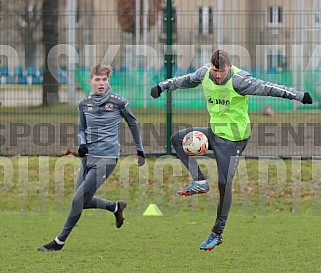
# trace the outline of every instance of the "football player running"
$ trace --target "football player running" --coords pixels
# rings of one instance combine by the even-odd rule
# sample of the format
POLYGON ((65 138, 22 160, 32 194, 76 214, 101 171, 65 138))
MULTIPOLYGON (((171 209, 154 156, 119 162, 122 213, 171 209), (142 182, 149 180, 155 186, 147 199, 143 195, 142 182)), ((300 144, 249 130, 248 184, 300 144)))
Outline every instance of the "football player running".
POLYGON ((81 159, 81 164, 79 172, 75 191, 70 211, 65 223, 60 233, 56 236, 54 240, 42 246, 37 249, 44 252, 57 251, 62 249, 68 237, 80 218, 83 209, 102 209, 114 213, 116 227, 119 228, 123 225, 124 219, 123 212, 127 205, 125 201, 120 200, 115 202, 95 196, 95 192, 106 180, 111 175, 115 168, 120 155, 119 130, 123 118, 128 125, 135 143, 138 157, 138 165, 141 166, 145 164, 145 159, 139 126, 127 100, 119 95, 113 93, 109 81, 112 70, 110 66, 106 66, 101 64, 98 64, 91 68, 89 82, 93 90, 90 95, 80 101, 78 109, 78 137, 79 147, 78 152, 81 159))

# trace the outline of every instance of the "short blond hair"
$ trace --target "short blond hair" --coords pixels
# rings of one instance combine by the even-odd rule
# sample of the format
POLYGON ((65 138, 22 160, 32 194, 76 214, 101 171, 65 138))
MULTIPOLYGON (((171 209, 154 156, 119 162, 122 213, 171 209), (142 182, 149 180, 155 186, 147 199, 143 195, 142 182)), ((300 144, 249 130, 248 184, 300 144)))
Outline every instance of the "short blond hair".
POLYGON ((98 64, 94 66, 90 69, 90 73, 89 75, 91 79, 94 75, 105 75, 109 78, 111 76, 112 72, 112 67, 108 65, 98 64))

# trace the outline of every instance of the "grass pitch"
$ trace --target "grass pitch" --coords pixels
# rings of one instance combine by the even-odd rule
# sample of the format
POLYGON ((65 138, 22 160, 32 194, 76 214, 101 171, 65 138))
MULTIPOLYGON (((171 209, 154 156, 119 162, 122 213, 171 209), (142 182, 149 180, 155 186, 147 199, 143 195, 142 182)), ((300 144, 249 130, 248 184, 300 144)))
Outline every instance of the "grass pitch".
POLYGON ((0 172, 0 232, 1 236, 0 261, 0 272, 9 272, 165 272, 182 273, 191 272, 321 272, 320 201, 320 184, 319 179, 321 170, 319 162, 303 161, 296 162, 284 161, 275 163, 264 169, 259 166, 267 166, 255 160, 247 160, 240 165, 234 183, 234 201, 223 237, 223 244, 211 251, 204 252, 198 249, 199 244, 207 237, 214 222, 218 194, 215 183, 215 168, 207 167, 207 174, 210 178, 211 191, 205 195, 185 198, 176 195, 175 191, 185 185, 182 181, 190 181, 186 171, 177 172, 178 166, 174 159, 168 159, 164 164, 155 158, 148 158, 146 168, 140 173, 134 157, 120 160, 115 172, 98 191, 97 195, 114 200, 125 199, 129 204, 125 211, 125 223, 121 229, 116 229, 114 216, 106 211, 96 210, 86 210, 61 251, 52 253, 43 253, 36 251, 37 247, 50 241, 55 237, 62 227, 71 202, 76 171, 79 165, 79 159, 71 157, 60 158, 30 157, 27 165, 24 157, 2 158, 0 172), (142 216, 149 203, 156 203, 165 216, 142 216), (126 163, 132 167, 126 169, 126 163))
POLYGON ((1 213, 1 227, 2 241, 0 253, 1 257, 1 272, 156 272, 270 272, 320 272, 321 263, 319 258, 321 254, 319 233, 320 229, 320 221, 319 217, 305 216, 297 217, 277 213, 266 217, 262 216, 242 216, 231 214, 224 236, 223 244, 211 251, 199 251, 198 246, 206 237, 213 222, 213 217, 206 215, 198 215, 194 216, 181 214, 176 216, 151 217, 137 216, 127 216, 124 225, 120 230, 115 228, 113 215, 104 216, 85 213, 74 230, 62 251, 51 253, 43 253, 36 251, 36 247, 53 239, 63 224, 65 217, 59 214, 52 214, 45 216, 32 213, 27 215, 21 215, 14 213, 1 213))

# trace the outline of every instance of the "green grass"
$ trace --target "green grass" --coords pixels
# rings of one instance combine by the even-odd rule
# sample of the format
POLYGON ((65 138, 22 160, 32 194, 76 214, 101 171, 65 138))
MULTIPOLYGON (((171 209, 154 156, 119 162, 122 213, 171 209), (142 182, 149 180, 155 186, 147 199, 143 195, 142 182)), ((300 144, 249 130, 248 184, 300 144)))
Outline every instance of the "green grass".
MULTIPOLYGON (((30 121, 37 122, 72 122, 77 123, 77 105, 60 104, 52 107, 26 107, 22 106, 16 107, 7 107, 1 106, 0 110, 2 122, 24 122, 29 123, 30 121)), ((294 124, 301 123, 319 123, 320 111, 318 110, 299 110, 297 111, 275 111, 274 116, 266 116, 262 115, 261 111, 250 111, 251 122, 256 123, 290 123, 294 124)), ((187 124, 198 126, 207 126, 209 122, 209 116, 206 109, 199 109, 195 110, 185 109, 177 109, 174 107, 172 111, 172 120, 174 123, 187 124)), ((164 109, 154 109, 134 108, 133 110, 137 119, 140 124, 148 123, 157 124, 166 122, 166 110, 164 106, 164 109)))
POLYGON ((198 249, 198 245, 207 237, 214 222, 217 202, 216 168, 212 166, 212 160, 201 161, 201 167, 210 178, 211 190, 208 194, 188 198, 177 196, 175 191, 188 183, 190 179, 185 169, 181 169, 175 160, 166 158, 148 158, 144 169, 135 166, 136 159, 131 157, 121 159, 114 173, 98 191, 97 195, 114 200, 122 198, 128 201, 129 205, 125 212, 126 221, 120 230, 115 227, 113 214, 99 210, 86 210, 61 251, 53 253, 42 253, 35 251, 37 247, 50 241, 55 237, 62 227, 69 209, 73 193, 73 186, 80 159, 71 157, 55 158, 43 157, 40 162, 38 157, 13 157, 0 160, 0 177, 0 232, 1 236, 0 261, 1 272, 143 272, 149 273, 170 272, 305 272, 321 272, 320 201, 320 185, 321 163, 308 161, 293 162, 288 160, 258 162, 250 159, 243 161, 235 178, 233 204, 224 234, 224 243, 212 251, 205 252, 198 249), (149 203, 156 203, 164 214, 162 217, 142 216, 149 203))
POLYGON ((225 232, 223 244, 210 252, 203 252, 198 249, 198 245, 209 234, 209 229, 213 223, 213 217, 206 215, 193 216, 181 214, 177 216, 150 217, 138 216, 128 216, 123 227, 119 229, 115 229, 113 216, 96 215, 85 213, 79 222, 62 251, 53 253, 41 253, 36 251, 36 247, 51 240, 60 229, 64 221, 64 216, 59 214, 52 214, 45 216, 32 213, 25 216, 13 213, 1 213, 1 227, 2 241, 0 253, 1 257, 1 272, 137 272, 141 273, 178 272, 290 272, 320 272, 321 239, 319 235, 320 227, 320 221, 319 217, 305 216, 297 217, 280 214, 271 215, 267 217, 261 216, 240 216, 232 213, 225 232))

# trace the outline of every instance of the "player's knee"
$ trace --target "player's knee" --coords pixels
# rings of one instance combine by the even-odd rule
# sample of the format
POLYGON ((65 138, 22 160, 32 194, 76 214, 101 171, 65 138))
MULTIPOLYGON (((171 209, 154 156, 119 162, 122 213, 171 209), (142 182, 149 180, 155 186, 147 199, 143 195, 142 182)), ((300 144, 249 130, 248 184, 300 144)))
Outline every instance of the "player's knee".
POLYGON ((77 207, 77 208, 81 207, 82 208, 84 203, 83 199, 79 198, 75 196, 72 201, 72 207, 77 207))
POLYGON ((83 207, 86 202, 88 199, 85 194, 75 194, 72 201, 73 206, 79 207, 83 207))

